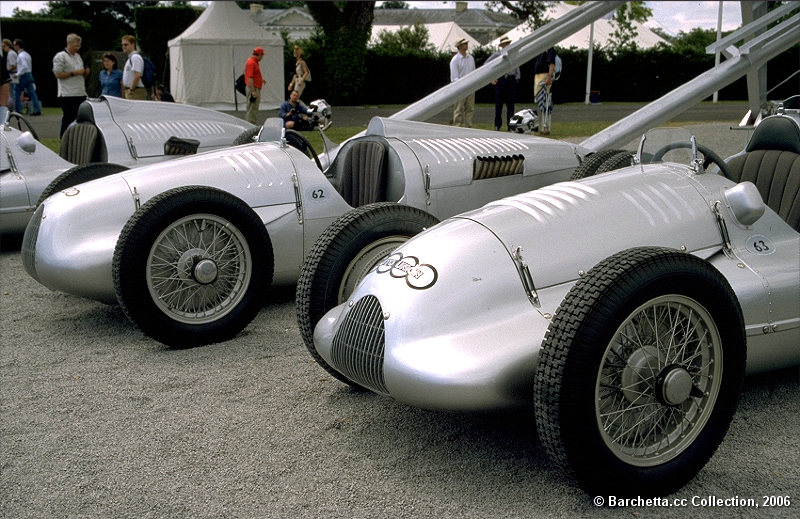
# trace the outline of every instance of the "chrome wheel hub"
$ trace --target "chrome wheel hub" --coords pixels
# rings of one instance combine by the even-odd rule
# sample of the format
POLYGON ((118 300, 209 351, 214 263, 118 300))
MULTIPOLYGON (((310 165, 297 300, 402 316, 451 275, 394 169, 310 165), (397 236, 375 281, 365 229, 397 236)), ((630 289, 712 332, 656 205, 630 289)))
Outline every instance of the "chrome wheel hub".
POLYGON ((218 269, 216 264, 213 260, 207 259, 202 259, 195 264, 193 271, 193 276, 196 281, 201 284, 206 285, 213 283, 217 278, 218 269))
POLYGON ((669 366, 656 378, 656 395, 659 401, 668 406, 678 406, 687 401, 692 391, 693 386, 691 374, 682 366, 673 365, 675 366, 669 366))

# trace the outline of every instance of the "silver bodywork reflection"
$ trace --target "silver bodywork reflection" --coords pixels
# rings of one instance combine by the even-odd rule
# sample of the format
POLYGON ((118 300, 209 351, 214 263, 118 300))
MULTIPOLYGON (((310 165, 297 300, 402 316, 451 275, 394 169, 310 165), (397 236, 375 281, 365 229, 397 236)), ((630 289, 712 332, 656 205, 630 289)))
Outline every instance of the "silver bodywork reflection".
MULTIPOLYGON (((179 104, 148 101, 132 101, 111 97, 86 100, 80 107, 78 123, 91 124, 97 128, 98 136, 92 162, 107 162, 130 167, 173 159, 178 156, 165 154, 165 143, 172 137, 198 141, 198 152, 231 146, 236 137, 254 126, 239 118, 209 109, 179 104)), ((22 233, 43 191, 58 176, 75 165, 32 138, 31 134, 14 127, 7 119, 8 112, 4 111, 0 117, 0 233, 22 233)))
POLYGON ((743 312, 748 346, 747 371, 752 373, 800 364, 800 235, 752 193, 754 186, 746 181, 739 185, 720 175, 696 172, 690 167, 674 163, 637 165, 575 182, 564 182, 486 204, 481 208, 454 217, 408 241, 363 280, 346 302, 327 313, 315 328, 314 346, 325 362, 354 382, 398 400, 422 407, 467 410, 530 405, 539 350, 554 313, 577 280, 600 261, 619 251, 639 246, 666 247, 703 258, 719 271, 733 287, 743 312), (379 372, 381 377, 362 377, 362 371, 379 372))
POLYGON ((571 144, 538 137, 448 127, 434 124, 374 118, 365 135, 347 141, 337 151, 336 157, 324 173, 308 156, 283 141, 257 142, 141 167, 79 185, 49 197, 30 226, 22 246, 27 272, 52 289, 106 302, 116 301, 111 270, 114 251, 121 229, 138 208, 157 195, 178 186, 205 186, 221 189, 244 201, 261 219, 269 232, 275 259, 274 284, 290 284, 296 282, 304 256, 325 228, 336 218, 352 208, 339 192, 345 171, 345 158, 363 142, 380 143, 385 149, 386 200, 420 208, 442 219, 480 206, 492 200, 567 179, 579 162, 584 150, 571 144), (510 157, 515 157, 515 169, 509 169, 510 157))

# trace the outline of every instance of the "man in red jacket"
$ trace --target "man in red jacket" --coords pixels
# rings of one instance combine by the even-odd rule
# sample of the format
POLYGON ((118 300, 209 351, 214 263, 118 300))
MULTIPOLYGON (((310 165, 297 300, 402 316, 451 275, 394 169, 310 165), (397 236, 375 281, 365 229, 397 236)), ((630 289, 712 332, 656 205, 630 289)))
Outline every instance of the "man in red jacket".
POLYGON ((256 124, 256 117, 258 113, 261 95, 261 89, 265 83, 262 76, 259 63, 263 57, 265 51, 259 46, 254 48, 252 55, 247 60, 244 73, 245 83, 245 94, 247 98, 247 107, 245 119, 252 124, 256 124))

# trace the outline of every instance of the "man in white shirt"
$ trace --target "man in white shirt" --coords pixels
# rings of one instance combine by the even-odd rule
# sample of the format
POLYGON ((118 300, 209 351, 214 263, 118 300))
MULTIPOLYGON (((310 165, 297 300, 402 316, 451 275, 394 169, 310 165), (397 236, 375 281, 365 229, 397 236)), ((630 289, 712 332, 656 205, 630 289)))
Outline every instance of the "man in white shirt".
POLYGON ((58 96, 61 103, 63 114, 61 124, 60 134, 62 137, 68 126, 76 119, 80 104, 86 99, 85 78, 90 73, 90 69, 85 67, 79 52, 83 40, 76 34, 72 33, 66 36, 66 48, 55 55, 53 59, 53 72, 58 82, 58 96))
MULTIPOLYGON (((450 62, 450 76, 451 82, 455 82, 475 70, 475 63, 474 59, 471 55, 467 54, 468 42, 464 37, 456 42, 457 52, 450 62)), ((466 97, 456 102, 453 117, 453 125, 460 126, 472 127, 474 108, 475 96, 474 92, 466 97)))
POLYGON ((147 100, 147 91, 143 83, 141 78, 144 71, 144 60, 140 54, 136 51, 136 40, 134 36, 128 35, 122 37, 122 50, 128 56, 123 71, 123 95, 126 99, 143 100, 147 100))
POLYGON ((32 58, 28 52, 24 50, 24 42, 20 39, 14 39, 14 47, 17 52, 17 76, 18 82, 15 94, 15 106, 18 111, 22 106, 21 96, 23 92, 27 92, 31 102, 31 116, 37 116, 42 114, 42 107, 37 95, 32 72, 32 58))

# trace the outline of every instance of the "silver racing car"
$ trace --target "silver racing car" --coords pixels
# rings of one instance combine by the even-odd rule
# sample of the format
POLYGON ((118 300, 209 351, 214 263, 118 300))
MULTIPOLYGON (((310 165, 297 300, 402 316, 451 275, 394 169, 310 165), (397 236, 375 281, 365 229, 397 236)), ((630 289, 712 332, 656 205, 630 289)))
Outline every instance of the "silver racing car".
POLYGON ((532 406, 540 437, 551 458, 594 495, 659 495, 674 492, 702 469, 722 440, 733 416, 744 375, 800 364, 800 126, 795 118, 780 114, 763 119, 743 152, 725 161, 706 153, 722 173, 706 172, 695 141, 682 137, 662 146, 650 133, 642 142, 634 165, 575 181, 564 182, 496 201, 452 218, 411 239, 376 264, 342 303, 325 314, 316 326, 309 349, 317 363, 341 380, 416 406, 457 411, 532 406), (683 148, 693 152, 682 164, 669 157, 683 148))
POLYGON ((368 219, 376 249, 345 251, 339 259, 368 265, 409 237, 447 217, 509 195, 568 179, 586 152, 577 145, 537 137, 450 127, 426 123, 374 118, 364 135, 351 139, 321 158, 303 135, 266 123, 256 142, 132 169, 56 192, 38 206, 26 230, 21 250, 26 271, 46 287, 105 302, 120 304, 131 319, 150 336, 172 346, 190 346, 227 340, 243 329, 262 307, 271 284, 294 284, 307 252, 331 221, 352 209, 381 201, 385 204, 368 219))
POLYGON ((76 184, 140 165, 158 162, 184 155, 230 146, 242 133, 258 131, 258 127, 236 117, 208 109, 180 104, 149 101, 133 101, 112 97, 103 97, 84 101, 79 108, 77 119, 61 137, 59 154, 39 143, 35 129, 25 117, 0 107, 0 234, 22 233, 37 204, 51 194, 76 184))

